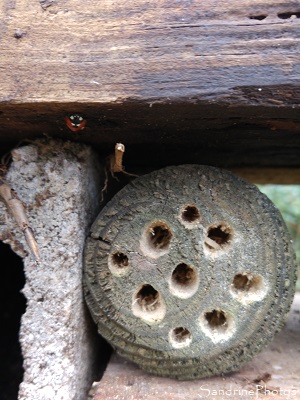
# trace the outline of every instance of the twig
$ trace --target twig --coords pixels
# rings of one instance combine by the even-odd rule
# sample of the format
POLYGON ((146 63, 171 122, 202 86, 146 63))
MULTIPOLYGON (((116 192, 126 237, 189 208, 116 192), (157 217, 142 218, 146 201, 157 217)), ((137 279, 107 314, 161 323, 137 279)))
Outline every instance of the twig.
POLYGON ((117 172, 115 173, 122 172, 123 172, 124 169, 123 164, 123 157, 125 150, 125 146, 121 143, 117 143, 115 146, 115 154, 113 158, 112 159, 111 171, 112 173, 117 172))
POLYGON ((110 171, 112 176, 114 177, 114 172, 118 173, 118 172, 122 173, 126 175, 133 176, 137 177, 138 175, 133 174, 126 172, 124 167, 123 164, 123 158, 125 151, 125 146, 121 143, 117 143, 115 146, 115 153, 109 157, 110 161, 110 171))
POLYGON ((104 172, 105 174, 105 180, 104 185, 101 191, 102 200, 100 201, 103 201, 103 194, 107 191, 108 185, 108 176, 109 172, 114 179, 119 180, 115 177, 114 173, 122 173, 126 175, 131 176, 137 177, 138 175, 133 174, 126 172, 124 167, 123 164, 123 157, 125 152, 125 148, 124 144, 118 142, 115 146, 115 152, 107 157, 107 161, 104 172))
POLYGON ((221 246, 213 240, 208 237, 205 238, 205 243, 211 248, 215 250, 217 250, 221 249, 221 246))
POLYGON ((41 260, 38 248, 33 232, 32 228, 30 226, 26 213, 25 208, 21 201, 14 192, 5 181, 3 178, 0 178, 0 195, 6 204, 8 209, 20 228, 24 235, 28 246, 29 246, 31 253, 35 260, 36 264, 41 263, 41 260))

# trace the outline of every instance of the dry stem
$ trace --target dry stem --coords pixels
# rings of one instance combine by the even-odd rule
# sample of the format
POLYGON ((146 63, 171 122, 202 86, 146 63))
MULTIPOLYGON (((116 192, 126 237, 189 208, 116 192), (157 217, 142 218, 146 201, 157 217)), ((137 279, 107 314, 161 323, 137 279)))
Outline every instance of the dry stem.
POLYGON ((125 146, 121 143, 117 143, 115 146, 115 154, 113 158, 112 156, 112 160, 111 171, 112 173, 117 172, 123 172, 124 169, 123 164, 123 157, 125 150, 125 146))
POLYGON ((122 173, 126 175, 133 176, 137 177, 137 175, 126 172, 123 165, 123 158, 125 151, 125 146, 121 143, 116 143, 115 148, 115 153, 108 156, 107 159, 107 163, 105 169, 105 180, 103 189, 101 190, 102 196, 102 201, 104 192, 106 192, 108 185, 108 177, 109 171, 113 178, 117 179, 114 174, 115 173, 122 173))
POLYGON ((0 178, 0 196, 4 201, 9 211, 13 217, 24 234, 27 243, 30 249, 31 253, 34 258, 36 263, 40 263, 41 259, 36 241, 34 237, 33 231, 30 226, 23 203, 19 200, 17 196, 14 192, 4 180, 3 178, 0 178))

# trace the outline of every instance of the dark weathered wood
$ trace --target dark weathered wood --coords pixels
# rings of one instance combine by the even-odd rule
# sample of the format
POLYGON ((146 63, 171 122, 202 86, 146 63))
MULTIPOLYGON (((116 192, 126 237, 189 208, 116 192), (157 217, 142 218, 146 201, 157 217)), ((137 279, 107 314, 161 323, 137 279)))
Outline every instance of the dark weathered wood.
POLYGON ((138 165, 159 167, 173 164, 193 163, 214 165, 228 168, 235 166, 253 166, 257 167, 278 166, 295 167, 300 165, 300 116, 298 108, 252 106, 248 107, 201 103, 191 105, 186 103, 158 104, 149 105, 137 102, 128 102, 121 104, 100 105, 84 104, 24 104, 0 106, 0 139, 2 152, 7 151, 19 141, 45 135, 53 137, 72 140, 90 144, 104 157, 112 153, 116 142, 123 142, 126 147, 124 164, 137 172, 138 165), (87 118, 86 128, 79 132, 71 132, 67 127, 64 120, 66 113, 75 111, 80 112, 87 118))
POLYGON ((298 84, 300 63, 299 58, 299 20, 300 5, 290 0, 251 0, 225 2, 177 0, 134 1, 88 0, 84 2, 77 0, 34 2, 5 0, 0 10, 2 23, 1 54, 1 100, 11 102, 71 101, 109 103, 132 99, 152 100, 189 98, 210 100, 235 98, 238 103, 252 101, 256 103, 261 98, 265 105, 268 101, 263 87, 267 87, 270 103, 279 105, 294 99, 294 94, 285 85, 298 84))
POLYGON ((3 0, 0 6, 0 137, 3 152, 20 139, 37 137, 43 134, 90 143, 104 156, 118 140, 127 144, 126 158, 137 164, 152 165, 155 156, 157 165, 197 162, 223 166, 252 165, 299 166, 300 140, 300 96, 299 19, 300 5, 291 0, 247 0, 226 2, 177 0, 134 1, 88 0, 83 3, 79 0, 49 1, 3 0), (87 128, 79 133, 70 132, 63 121, 67 112, 81 112, 87 119, 87 128))
POLYGON ((300 168, 238 168, 233 168, 231 171, 235 174, 240 176, 245 179, 256 184, 288 184, 293 185, 300 184, 300 168))

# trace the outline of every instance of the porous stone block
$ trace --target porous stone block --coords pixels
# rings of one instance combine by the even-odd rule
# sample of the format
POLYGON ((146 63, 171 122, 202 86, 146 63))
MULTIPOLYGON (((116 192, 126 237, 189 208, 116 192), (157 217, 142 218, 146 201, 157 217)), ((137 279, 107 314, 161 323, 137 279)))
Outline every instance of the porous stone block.
POLYGON ((22 232, 8 211, 6 205, 0 202, 0 240, 10 244, 15 251, 24 258, 26 282, 23 292, 27 301, 27 307, 21 323, 20 338, 24 362, 24 378, 19 391, 19 400, 77 400, 86 399, 88 387, 93 379, 94 365, 97 355, 99 340, 91 326, 90 318, 85 307, 82 291, 82 253, 86 236, 91 223, 99 210, 100 200, 99 164, 95 155, 90 148, 82 145, 53 141, 41 142, 16 149, 12 151, 13 160, 6 177, 6 181, 25 205, 28 218, 37 242, 42 261, 38 266, 29 251, 22 232))

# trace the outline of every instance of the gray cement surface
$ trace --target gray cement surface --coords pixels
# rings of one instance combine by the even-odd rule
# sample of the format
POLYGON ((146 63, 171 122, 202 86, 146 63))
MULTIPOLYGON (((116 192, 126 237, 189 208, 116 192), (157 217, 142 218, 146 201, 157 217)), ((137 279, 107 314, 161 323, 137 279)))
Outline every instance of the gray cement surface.
POLYGON ((24 378, 19 391, 19 400, 83 400, 91 383, 97 349, 98 339, 90 327, 91 321, 85 306, 82 291, 82 251, 89 227, 99 210, 100 202, 100 181, 99 166, 95 156, 89 147, 63 142, 40 143, 13 150, 13 160, 6 178, 9 185, 25 205, 30 225, 34 232, 42 260, 41 265, 36 265, 20 230, 4 204, 0 201, 0 240, 10 244, 15 251, 24 258, 26 281, 23 291, 27 301, 27 309, 22 318, 20 338, 24 360, 24 378))

